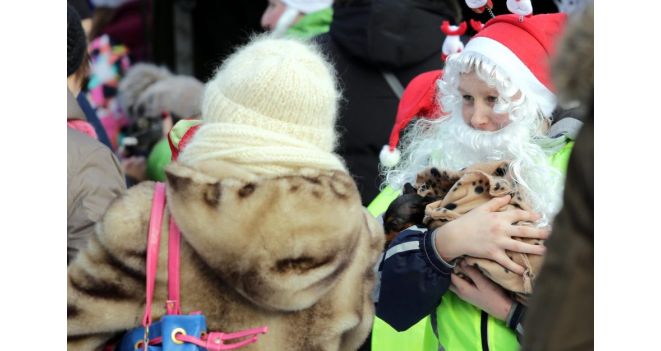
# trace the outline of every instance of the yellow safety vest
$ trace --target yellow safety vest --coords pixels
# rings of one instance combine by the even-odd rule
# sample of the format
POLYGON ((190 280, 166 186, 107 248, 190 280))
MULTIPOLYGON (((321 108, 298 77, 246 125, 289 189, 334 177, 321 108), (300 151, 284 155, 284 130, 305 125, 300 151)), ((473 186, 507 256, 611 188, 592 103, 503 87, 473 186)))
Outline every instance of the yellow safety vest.
MULTIPOLYGON (((515 332, 508 328, 504 322, 494 318, 469 303, 462 300, 449 290, 443 295, 442 300, 434 313, 436 328, 432 325, 432 318, 427 316, 406 331, 398 332, 384 321, 376 316, 372 331, 372 351, 438 351, 441 344, 444 351, 470 351, 474 350, 507 351, 519 350, 519 345, 515 332), (434 331, 438 331, 438 338, 434 331)), ((384 213, 390 203, 398 196, 399 192, 391 188, 386 188, 368 205, 368 210, 372 215, 377 216, 384 213)), ((565 174, 569 158, 574 142, 570 141, 551 157, 550 161, 553 166, 565 174)))

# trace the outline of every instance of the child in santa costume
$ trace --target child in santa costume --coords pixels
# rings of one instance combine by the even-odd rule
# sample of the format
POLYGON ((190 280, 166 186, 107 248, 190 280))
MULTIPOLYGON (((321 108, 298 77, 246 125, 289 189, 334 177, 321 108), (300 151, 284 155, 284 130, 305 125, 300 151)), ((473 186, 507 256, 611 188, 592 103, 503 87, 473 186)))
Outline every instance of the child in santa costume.
MULTIPOLYGON (((553 55, 555 41, 562 32, 566 16, 562 14, 524 15, 518 13, 494 17, 472 38, 461 52, 448 56, 443 73, 432 88, 438 108, 435 114, 423 113, 420 119, 408 129, 403 138, 404 147, 400 154, 396 147, 398 136, 408 121, 398 123, 382 159, 388 167, 385 184, 391 189, 402 189, 406 183, 415 184, 418 173, 433 168, 450 172, 461 172, 481 163, 506 161, 508 166, 495 172, 500 176, 507 174, 530 204, 527 210, 503 207, 516 201, 515 196, 497 196, 432 231, 413 226, 398 234, 387 250, 381 263, 381 283, 373 339, 379 339, 380 329, 391 328, 404 332, 429 315, 427 325, 418 324, 416 328, 425 328, 423 350, 438 350, 440 345, 446 350, 513 350, 519 348, 517 334, 524 332, 520 326, 526 308, 472 266, 461 266, 468 280, 453 274, 456 260, 468 256, 497 262, 507 272, 523 275, 525 268, 513 260, 513 254, 543 255, 545 247, 512 238, 543 240, 549 235, 548 224, 561 206, 563 174, 576 130, 565 123, 551 126, 557 99, 550 79, 549 58, 553 55), (525 221, 536 225, 522 225, 525 221)), ((410 120, 419 114, 409 113, 397 117, 410 120)), ((483 192, 479 184, 472 184, 476 192, 483 192)), ((447 211, 455 210, 455 204, 448 204, 447 211)), ((413 102, 424 106, 425 98, 413 102)), ((391 349, 384 346, 373 349, 380 351, 391 349)))

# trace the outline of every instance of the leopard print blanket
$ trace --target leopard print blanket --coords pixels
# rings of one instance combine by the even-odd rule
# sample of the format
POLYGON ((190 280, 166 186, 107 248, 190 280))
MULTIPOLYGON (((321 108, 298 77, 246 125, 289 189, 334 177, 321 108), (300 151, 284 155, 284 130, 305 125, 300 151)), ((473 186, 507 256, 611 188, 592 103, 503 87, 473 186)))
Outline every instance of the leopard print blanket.
MULTIPOLYGON (((497 161, 499 162, 481 163, 458 172, 454 172, 432 168, 426 169, 418 174, 414 187, 420 197, 439 199, 426 205, 422 224, 431 230, 438 228, 486 202, 493 198, 508 195, 512 195, 510 203, 499 210, 503 211, 513 208, 530 209, 529 202, 508 173, 508 161, 497 161)), ((525 303, 532 292, 534 280, 540 270, 543 260, 543 256, 507 251, 507 255, 515 262, 525 268, 525 272, 522 276, 510 271, 492 260, 466 256, 462 258, 470 265, 477 268, 486 276, 504 288, 514 293, 517 300, 525 303)), ((513 237, 513 239, 542 246, 543 240, 513 237)), ((454 272, 462 274, 458 264, 454 272)), ((525 225, 532 225, 532 223, 517 223, 525 225)))

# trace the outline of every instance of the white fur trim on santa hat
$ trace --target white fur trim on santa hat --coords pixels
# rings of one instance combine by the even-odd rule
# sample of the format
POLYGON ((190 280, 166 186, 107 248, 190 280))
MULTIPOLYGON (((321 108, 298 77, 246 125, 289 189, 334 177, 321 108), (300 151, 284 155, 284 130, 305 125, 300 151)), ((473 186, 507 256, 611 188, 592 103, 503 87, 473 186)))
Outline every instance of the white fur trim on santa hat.
POLYGON ((487 4, 487 0, 467 0, 465 1, 468 7, 472 9, 479 9, 479 8, 484 6, 487 4))
POLYGON ((533 9, 532 4, 530 0, 507 0, 506 5, 508 9, 511 13, 516 14, 522 16, 527 16, 533 14, 533 9))
POLYGON ((396 148, 391 151, 389 145, 384 145, 379 155, 379 158, 382 165, 389 168, 394 167, 399 161, 401 157, 401 152, 396 148))
POLYGON ((478 54, 492 62, 497 64, 509 77, 515 85, 525 92, 525 94, 539 106, 544 116, 550 116, 555 108, 557 102, 555 94, 539 81, 532 72, 509 48, 497 41, 486 37, 476 37, 468 42, 462 54, 478 54))
POLYGON ((281 0, 289 7, 294 8, 303 13, 306 14, 322 10, 331 7, 333 2, 332 0, 281 0))

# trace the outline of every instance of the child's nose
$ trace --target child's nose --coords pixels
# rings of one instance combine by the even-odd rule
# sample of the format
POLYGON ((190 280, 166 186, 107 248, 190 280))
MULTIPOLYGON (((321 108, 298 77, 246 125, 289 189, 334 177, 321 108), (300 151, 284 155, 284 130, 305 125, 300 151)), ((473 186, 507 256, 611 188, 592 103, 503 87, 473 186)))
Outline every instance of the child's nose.
MULTIPOLYGON (((475 106, 470 122, 472 127, 476 129, 483 130, 486 128, 489 122, 489 113, 488 109, 484 106, 475 106)), ((480 104, 475 104, 478 105, 480 104)))

